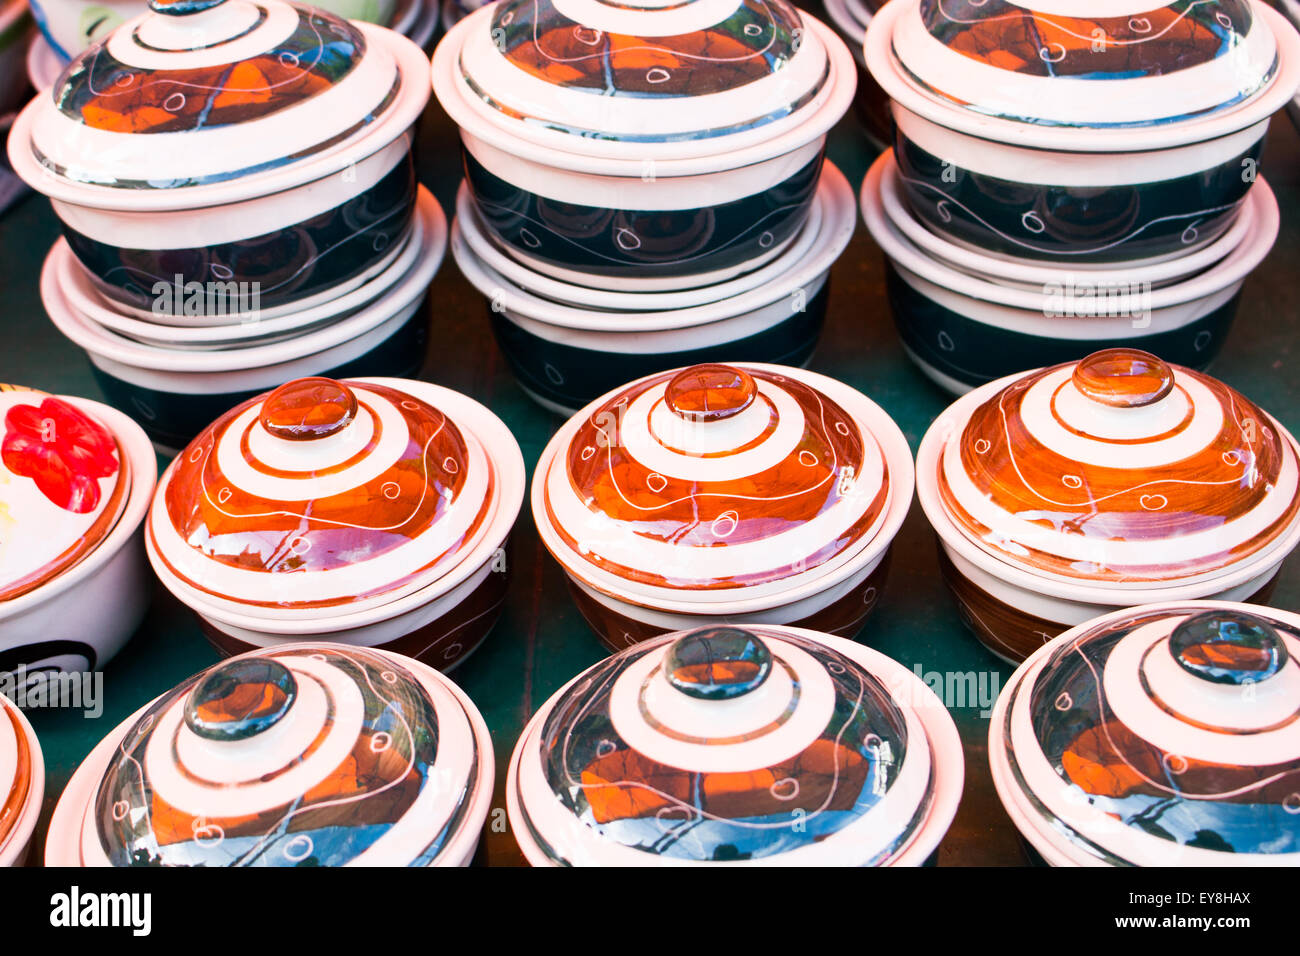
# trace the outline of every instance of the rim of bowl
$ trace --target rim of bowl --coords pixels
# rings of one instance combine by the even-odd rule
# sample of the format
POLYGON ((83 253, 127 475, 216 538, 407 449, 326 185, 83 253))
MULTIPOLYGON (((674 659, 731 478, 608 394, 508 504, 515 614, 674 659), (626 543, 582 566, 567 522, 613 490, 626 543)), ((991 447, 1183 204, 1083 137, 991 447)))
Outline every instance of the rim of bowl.
MULTIPOLYGON (((1011 384, 1041 369, 1030 369, 984 384, 957 399, 935 419, 923 436, 916 457, 916 495, 928 522, 945 546, 1003 583, 1042 595, 1087 604, 1132 606, 1203 599, 1257 577, 1271 566, 1281 563, 1300 541, 1300 513, 1273 543, 1237 564, 1161 584, 1157 582, 1089 582, 1044 572, 1035 572, 995 557, 970 541, 943 508, 933 476, 948 436, 958 424, 963 428, 972 410, 1011 384)), ((1300 445, 1285 427, 1266 411, 1272 425, 1290 443, 1293 453, 1300 460, 1300 445)))
POLYGON ((783 580, 787 582, 800 578, 793 586, 780 587, 778 582, 736 589, 708 598, 709 592, 686 592, 649 585, 641 585, 591 566, 576 566, 568 559, 573 550, 559 537, 545 511, 545 489, 549 471, 561 451, 568 446, 575 432, 598 408, 616 394, 664 373, 658 372, 630 381, 590 402, 561 426, 544 448, 534 470, 529 497, 531 513, 542 544, 567 574, 598 592, 636 606, 673 613, 718 617, 779 607, 822 592, 846 580, 891 547, 910 509, 915 493, 915 471, 911 450, 900 428, 882 407, 861 391, 814 371, 754 362, 740 362, 741 367, 789 376, 832 397, 845 391, 856 392, 855 401, 888 464, 890 487, 884 514, 875 535, 825 563, 783 580), (759 587, 770 589, 764 594, 746 597, 736 594, 759 587))
POLYGON ((482 293, 500 303, 504 308, 539 322, 560 327, 592 331, 621 332, 663 331, 686 328, 727 320, 771 304, 808 284, 829 270, 849 244, 856 226, 856 215, 848 182, 838 168, 827 160, 824 167, 818 192, 825 190, 822 230, 805 258, 767 283, 728 299, 682 309, 640 313, 614 313, 586 310, 549 301, 519 288, 472 255, 462 255, 466 250, 463 244, 453 242, 453 255, 466 279, 482 293))
POLYGON ((26 55, 26 67, 28 79, 32 87, 41 94, 54 85, 65 66, 60 60, 57 54, 42 33, 38 32, 31 42, 26 55))
POLYGON ((38 738, 26 715, 12 702, 0 695, 0 717, 6 711, 15 714, 18 719, 19 732, 23 735, 31 756, 31 765, 28 790, 16 820, 0 846, 0 867, 14 866, 29 852, 29 845, 42 809, 45 792, 45 765, 43 752, 38 738))
POLYGON ((462 180, 457 196, 456 213, 452 226, 454 249, 457 235, 480 262, 525 292, 572 307, 638 313, 686 308, 713 303, 739 295, 776 278, 799 262, 821 233, 825 202, 820 189, 816 190, 808 211, 808 218, 791 242, 773 259, 756 269, 724 282, 691 289, 661 292, 608 290, 601 287, 575 285, 535 271, 515 260, 495 246, 482 228, 466 181, 462 180))
POLYGON ((1163 150, 1205 141, 1243 129, 1268 118, 1293 98, 1300 87, 1300 37, 1279 12, 1259 2, 1251 3, 1252 13, 1264 21, 1276 39, 1280 66, 1271 83, 1249 99, 1228 110, 1206 116, 1143 127, 1108 128, 1037 125, 978 114, 921 91, 904 73, 892 49, 895 24, 918 0, 901 0, 885 4, 868 27, 863 51, 872 75, 888 95, 910 110, 948 129, 987 140, 1011 145, 1085 154, 1163 150))
POLYGON ((381 150, 414 126, 423 112, 430 95, 427 79, 428 59, 419 46, 406 37, 374 24, 353 22, 370 44, 390 48, 400 80, 398 95, 385 116, 340 143, 309 158, 258 174, 252 174, 221 182, 154 192, 78 183, 52 178, 30 153, 31 128, 44 93, 39 94, 19 112, 8 140, 9 161, 18 175, 49 198, 97 210, 164 213, 232 204, 266 197, 329 177, 381 150))
POLYGON ((425 220, 425 246, 410 271, 372 303, 339 321, 289 339, 245 348, 207 351, 178 349, 147 345, 115 335, 71 308, 48 258, 42 271, 41 291, 47 314, 62 333, 86 351, 132 367, 185 373, 240 371, 278 364, 320 352, 363 335, 424 295, 445 254, 447 235, 445 215, 431 193, 421 185, 416 210, 425 220))
MULTIPOLYGON (((572 136, 574 151, 547 144, 546 129, 532 130, 522 124, 504 129, 484 119, 467 101, 457 64, 466 33, 480 26, 480 21, 491 16, 492 4, 486 4, 449 28, 433 52, 431 67, 432 85, 445 112, 455 123, 486 143, 535 163, 573 171, 641 179, 645 170, 647 144, 602 142, 607 152, 604 156, 580 152, 591 141, 572 136), (614 155, 620 145, 625 155, 614 155)), ((831 88, 820 105, 802 122, 775 137, 762 138, 739 149, 726 149, 725 136, 714 143, 724 149, 678 158, 655 158, 655 175, 662 178, 729 171, 781 156, 824 136, 849 110, 857 85, 856 64, 846 44, 827 25, 800 8, 804 24, 816 34, 826 48, 828 60, 827 85, 831 88)), ((670 146, 681 149, 684 143, 649 144, 663 151, 670 146)), ((707 146, 710 141, 696 141, 707 146)))
MULTIPOLYGON (((864 221, 874 240, 888 258, 915 274, 958 295, 1042 314, 1045 300, 1045 293, 1002 285, 966 274, 918 249, 885 215, 880 197, 885 155, 881 155, 868 171, 861 190, 859 203, 864 221)), ((1244 241, 1217 262, 1200 273, 1140 295, 1128 295, 1094 300, 1108 312, 1129 308, 1158 309, 1210 296, 1246 278, 1271 251, 1280 230, 1280 216, 1275 195, 1261 174, 1242 202, 1254 205, 1254 228, 1244 241)), ((1068 299, 1080 313, 1087 311, 1078 304, 1088 299, 1068 299)), ((1087 275, 1086 280, 1095 284, 1105 274, 1087 275)), ((1088 315, 1080 314, 1072 321, 1088 321, 1088 315)))

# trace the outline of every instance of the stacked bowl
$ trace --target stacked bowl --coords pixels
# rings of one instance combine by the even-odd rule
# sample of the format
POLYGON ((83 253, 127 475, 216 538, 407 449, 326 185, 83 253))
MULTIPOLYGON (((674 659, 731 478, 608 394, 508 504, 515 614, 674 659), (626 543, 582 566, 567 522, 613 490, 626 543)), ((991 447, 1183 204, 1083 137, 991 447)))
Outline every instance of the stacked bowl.
POLYGON ((867 69, 863 48, 866 31, 874 15, 884 4, 885 0, 825 0, 824 8, 831 25, 853 52, 858 68, 858 87, 853 106, 857 116, 872 143, 883 149, 892 139, 892 123, 888 97, 867 69))
POLYGON ((1054 3, 1044 12, 999 3, 898 1, 872 19, 864 46, 868 67, 893 100, 894 144, 863 185, 862 208, 869 227, 889 259, 891 304, 906 346, 929 376, 956 393, 1032 365, 1077 359, 1102 346, 1137 345, 1189 366, 1202 367, 1212 359, 1231 320, 1240 283, 1267 253, 1277 233, 1276 205, 1258 169, 1269 120, 1300 88, 1300 37, 1277 12, 1253 0, 1222 0, 1149 9, 1150 0, 1108 5, 1101 17, 1083 3, 1054 3))
POLYGON ((548 406, 568 413, 630 378, 714 357, 806 362, 819 332, 826 273, 853 231, 852 197, 841 175, 823 162, 826 132, 849 108, 856 82, 851 54, 830 29, 782 0, 696 3, 669 8, 653 3, 615 4, 594 0, 571 4, 501 0, 473 13, 450 30, 433 57, 433 90, 461 131, 466 177, 451 245, 463 272, 492 302, 492 321, 503 349, 525 389, 548 406))
POLYGON ((8 146, 15 172, 51 199, 64 231, 42 270, 44 306, 59 329, 86 351, 109 401, 140 418, 151 438, 165 447, 180 448, 222 410, 289 378, 319 373, 405 375, 419 367, 426 328, 420 304, 445 248, 445 223, 436 202, 414 183, 413 127, 427 101, 426 59, 417 45, 390 31, 283 1, 208 0, 171 6, 154 0, 154 11, 130 21, 82 54, 63 75, 55 95, 41 94, 19 114, 8 146))

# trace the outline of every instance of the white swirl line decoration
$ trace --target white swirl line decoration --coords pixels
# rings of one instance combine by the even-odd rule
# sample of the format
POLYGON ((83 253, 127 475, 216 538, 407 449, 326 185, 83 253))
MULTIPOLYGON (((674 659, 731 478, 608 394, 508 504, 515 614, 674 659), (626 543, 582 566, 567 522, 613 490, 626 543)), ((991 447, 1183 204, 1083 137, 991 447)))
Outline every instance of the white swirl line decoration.
MULTIPOLYGON (((965 19, 953 16, 945 6, 943 0, 939 0, 937 5, 944 18, 953 23, 971 25, 985 24, 1003 21, 1021 21, 1027 12, 1035 19, 1045 22, 1071 37, 1089 43, 1096 38, 1074 32, 1048 15, 1033 11, 1027 11, 994 17, 974 19, 965 19)), ((1123 40, 1107 37, 1105 41, 1108 46, 1136 46, 1164 36, 1186 19, 1194 8, 1217 0, 1194 0, 1173 20, 1161 31, 1133 40, 1123 40)), ((1218 21, 1226 27, 1230 27, 1231 22, 1218 21)))

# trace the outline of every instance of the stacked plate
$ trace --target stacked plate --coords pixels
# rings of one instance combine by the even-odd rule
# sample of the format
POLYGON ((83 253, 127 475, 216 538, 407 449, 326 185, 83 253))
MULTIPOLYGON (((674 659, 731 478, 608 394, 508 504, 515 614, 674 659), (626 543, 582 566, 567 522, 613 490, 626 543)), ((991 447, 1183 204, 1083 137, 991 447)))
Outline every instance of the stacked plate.
POLYGON ((957 6, 896 0, 873 17, 865 41, 865 57, 872 74, 891 97, 895 126, 892 155, 882 158, 863 187, 863 213, 891 263, 891 300, 907 347, 929 376, 958 392, 1027 367, 1078 359, 1103 346, 1134 345, 1181 364, 1201 368, 1212 358, 1231 319, 1240 282, 1268 252, 1278 230, 1275 203, 1258 170, 1270 116, 1293 99, 1300 82, 1300 36, 1276 11, 1252 0, 1212 0, 1099 16, 1083 2, 1053 2, 1045 13, 998 2, 957 6))
POLYGON ((453 26, 433 56, 433 90, 461 131, 466 173, 452 249, 467 276, 490 300, 497 337, 526 390, 550 407, 567 413, 628 380, 672 367, 717 359, 753 359, 799 364, 808 359, 820 328, 826 272, 852 233, 851 195, 837 171, 822 177, 826 132, 849 108, 856 82, 851 53, 830 29, 782 0, 664 6, 651 0, 627 3, 497 0, 453 26))

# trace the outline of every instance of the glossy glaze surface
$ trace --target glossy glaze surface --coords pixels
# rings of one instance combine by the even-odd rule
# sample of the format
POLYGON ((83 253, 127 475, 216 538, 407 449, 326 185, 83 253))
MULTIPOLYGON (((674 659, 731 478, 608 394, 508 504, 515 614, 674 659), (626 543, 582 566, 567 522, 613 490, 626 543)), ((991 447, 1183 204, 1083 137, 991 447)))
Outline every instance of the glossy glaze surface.
POLYGON ((27 731, 21 722, 13 705, 5 699, 0 701, 0 767, 4 771, 0 776, 0 851, 4 851, 29 800, 33 776, 33 755, 27 739, 27 731))

